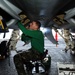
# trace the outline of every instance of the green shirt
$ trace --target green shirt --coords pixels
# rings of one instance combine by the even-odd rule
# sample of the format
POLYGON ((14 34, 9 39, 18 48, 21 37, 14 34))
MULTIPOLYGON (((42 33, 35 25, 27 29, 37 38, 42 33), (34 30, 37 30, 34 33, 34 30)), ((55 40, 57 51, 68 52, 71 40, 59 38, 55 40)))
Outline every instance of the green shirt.
POLYGON ((31 30, 27 29, 23 26, 21 22, 19 22, 18 25, 22 32, 27 36, 31 37, 31 47, 38 51, 38 52, 43 53, 44 51, 44 36, 42 32, 43 31, 37 30, 31 30))

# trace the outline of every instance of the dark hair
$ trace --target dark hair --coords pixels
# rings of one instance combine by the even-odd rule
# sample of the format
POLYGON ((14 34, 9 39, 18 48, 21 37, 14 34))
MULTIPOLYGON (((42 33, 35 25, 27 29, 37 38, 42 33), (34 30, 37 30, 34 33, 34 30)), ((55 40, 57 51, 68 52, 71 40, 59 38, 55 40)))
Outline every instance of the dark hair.
POLYGON ((39 29, 41 27, 41 23, 37 20, 34 20, 34 23, 35 21, 39 29))

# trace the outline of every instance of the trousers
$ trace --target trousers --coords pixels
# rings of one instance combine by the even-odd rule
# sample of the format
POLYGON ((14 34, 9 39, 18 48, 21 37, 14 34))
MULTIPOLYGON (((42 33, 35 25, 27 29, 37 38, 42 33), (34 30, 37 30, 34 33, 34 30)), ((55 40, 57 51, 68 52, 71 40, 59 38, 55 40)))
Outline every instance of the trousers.
POLYGON ((18 75, 26 75, 26 72, 24 68, 24 64, 30 61, 30 60, 34 61, 35 60, 39 60, 41 58, 41 54, 37 51, 31 48, 31 49, 24 51, 21 53, 16 54, 13 59, 14 59, 14 62, 18 75))

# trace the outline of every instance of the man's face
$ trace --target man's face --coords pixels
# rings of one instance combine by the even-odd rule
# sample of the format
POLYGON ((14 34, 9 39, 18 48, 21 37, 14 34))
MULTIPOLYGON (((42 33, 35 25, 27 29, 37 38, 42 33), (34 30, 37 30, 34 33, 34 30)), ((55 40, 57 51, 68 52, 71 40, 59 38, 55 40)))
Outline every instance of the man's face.
POLYGON ((30 29, 33 30, 38 30, 38 27, 35 21, 34 21, 30 23, 30 29))

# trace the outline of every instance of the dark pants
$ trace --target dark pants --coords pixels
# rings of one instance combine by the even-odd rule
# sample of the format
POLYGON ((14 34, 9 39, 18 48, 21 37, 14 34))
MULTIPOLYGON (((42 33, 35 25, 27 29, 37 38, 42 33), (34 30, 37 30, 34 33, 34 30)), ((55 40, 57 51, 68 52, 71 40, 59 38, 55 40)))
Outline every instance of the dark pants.
POLYGON ((35 50, 31 49, 30 49, 26 51, 25 51, 14 56, 14 61, 15 65, 18 75, 26 75, 26 71, 24 69, 24 64, 29 61, 32 60, 39 60, 41 58, 41 54, 35 50))

